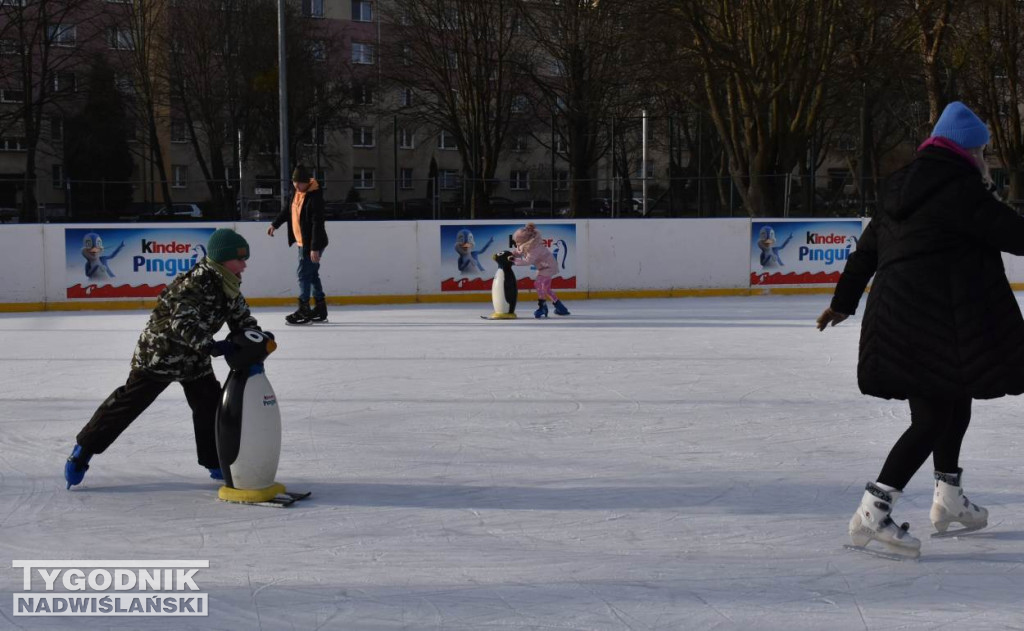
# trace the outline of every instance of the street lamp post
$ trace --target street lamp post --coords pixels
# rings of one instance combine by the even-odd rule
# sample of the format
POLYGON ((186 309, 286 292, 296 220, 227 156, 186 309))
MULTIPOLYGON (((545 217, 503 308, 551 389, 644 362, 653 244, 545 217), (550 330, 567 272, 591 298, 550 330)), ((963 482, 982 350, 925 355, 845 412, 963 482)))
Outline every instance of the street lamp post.
POLYGON ((288 112, 287 89, 285 26, 285 0, 278 0, 278 52, 279 74, 279 141, 280 163, 280 202, 282 211, 286 208, 286 194, 289 184, 288 112))

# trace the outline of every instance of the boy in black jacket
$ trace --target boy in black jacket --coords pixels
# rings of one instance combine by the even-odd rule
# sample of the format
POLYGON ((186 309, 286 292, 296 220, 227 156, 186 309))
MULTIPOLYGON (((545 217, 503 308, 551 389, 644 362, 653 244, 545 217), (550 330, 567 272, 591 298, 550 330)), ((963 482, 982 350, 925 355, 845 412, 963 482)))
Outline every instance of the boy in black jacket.
POLYGON ((322 189, 305 166, 298 165, 291 176, 295 191, 288 206, 273 221, 267 232, 271 238, 281 225, 287 224, 289 246, 296 244, 300 253, 297 272, 299 287, 298 310, 286 317, 287 324, 303 324, 327 321, 326 299, 319 274, 321 256, 328 243, 324 220, 324 205, 322 189), (311 293, 316 307, 310 310, 311 293))

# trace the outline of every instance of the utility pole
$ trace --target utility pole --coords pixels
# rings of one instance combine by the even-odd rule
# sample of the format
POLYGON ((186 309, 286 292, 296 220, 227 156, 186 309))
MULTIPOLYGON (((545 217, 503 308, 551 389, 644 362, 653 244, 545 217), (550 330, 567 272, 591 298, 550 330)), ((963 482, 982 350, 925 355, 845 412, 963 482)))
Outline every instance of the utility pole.
POLYGON ((290 181, 289 171, 288 118, 285 24, 285 0, 278 0, 278 49, 279 77, 279 142, 280 164, 280 202, 282 211, 286 208, 286 195, 290 181))

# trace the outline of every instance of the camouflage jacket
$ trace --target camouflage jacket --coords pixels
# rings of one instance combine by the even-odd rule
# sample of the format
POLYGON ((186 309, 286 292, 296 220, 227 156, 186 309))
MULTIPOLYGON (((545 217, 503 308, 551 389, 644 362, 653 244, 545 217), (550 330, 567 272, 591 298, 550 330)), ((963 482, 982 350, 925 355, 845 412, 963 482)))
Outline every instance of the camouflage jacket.
POLYGON ((133 370, 141 370, 154 379, 173 381, 190 381, 213 372, 208 346, 226 322, 232 332, 242 328, 260 329, 241 293, 233 300, 224 293, 220 273, 204 258, 191 269, 179 275, 163 290, 145 328, 138 341, 131 364, 133 370))

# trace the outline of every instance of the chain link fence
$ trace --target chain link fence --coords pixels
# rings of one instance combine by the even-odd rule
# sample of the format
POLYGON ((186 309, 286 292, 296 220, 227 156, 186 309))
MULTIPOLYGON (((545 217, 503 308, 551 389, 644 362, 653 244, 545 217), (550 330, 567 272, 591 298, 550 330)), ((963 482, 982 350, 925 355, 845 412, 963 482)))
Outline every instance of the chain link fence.
MULTIPOLYGON (((760 200, 754 210, 730 177, 693 177, 605 178, 577 182, 577 199, 573 207, 570 180, 522 176, 476 183, 444 169, 434 178, 374 179, 366 174, 360 179, 326 179, 319 184, 323 187, 327 220, 459 220, 472 219, 673 218, 745 217, 754 216, 812 218, 872 216, 880 183, 870 180, 863 183, 851 174, 836 172, 812 178, 794 175, 763 176, 759 181, 760 200)), ((39 201, 31 212, 23 208, 24 181, 0 181, 0 222, 102 222, 229 220, 269 221, 281 211, 280 184, 273 180, 246 187, 245 194, 236 195, 234 189, 220 182, 211 187, 203 181, 170 187, 173 203, 158 201, 160 186, 153 182, 63 181, 60 186, 40 183, 35 192, 39 201), (212 200, 210 190, 220 191, 220 200, 212 200)), ((1010 200, 1011 206, 1024 210, 1024 201, 1010 200)))

